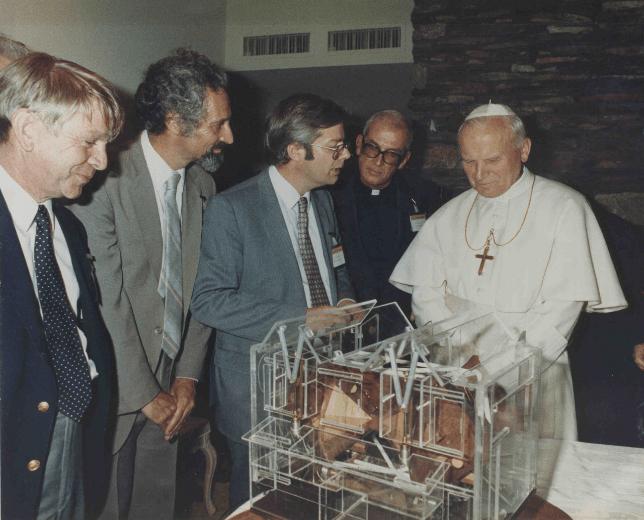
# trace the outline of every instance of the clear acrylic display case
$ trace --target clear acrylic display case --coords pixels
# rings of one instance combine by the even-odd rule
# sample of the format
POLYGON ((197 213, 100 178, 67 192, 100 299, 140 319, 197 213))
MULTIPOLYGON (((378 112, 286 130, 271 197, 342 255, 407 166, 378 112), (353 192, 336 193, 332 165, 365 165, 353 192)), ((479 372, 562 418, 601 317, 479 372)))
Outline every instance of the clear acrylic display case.
POLYGON ((498 519, 510 517, 536 487, 537 408, 540 352, 508 336, 493 314, 480 315, 466 314, 414 330, 395 303, 378 306, 372 301, 333 311, 314 321, 302 318, 277 322, 263 342, 251 348, 252 430, 244 437, 250 444, 251 501, 253 509, 269 517, 285 519, 498 519))

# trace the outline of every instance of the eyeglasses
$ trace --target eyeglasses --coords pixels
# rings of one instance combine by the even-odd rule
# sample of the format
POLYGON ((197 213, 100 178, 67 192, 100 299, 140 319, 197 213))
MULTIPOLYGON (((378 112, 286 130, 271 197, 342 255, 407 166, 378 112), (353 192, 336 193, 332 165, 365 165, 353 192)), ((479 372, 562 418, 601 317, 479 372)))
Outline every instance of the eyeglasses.
POLYGON ((337 160, 344 151, 345 149, 349 149, 348 143, 344 142, 339 142, 336 146, 332 147, 322 145, 314 143, 310 143, 311 145, 316 147, 333 151, 332 156, 332 160, 337 160))
POLYGON ((361 149, 361 153, 365 155, 369 158, 375 159, 382 155, 384 163, 389 165, 398 166, 404 158, 404 154, 391 150, 381 150, 378 145, 368 142, 363 142, 361 149))

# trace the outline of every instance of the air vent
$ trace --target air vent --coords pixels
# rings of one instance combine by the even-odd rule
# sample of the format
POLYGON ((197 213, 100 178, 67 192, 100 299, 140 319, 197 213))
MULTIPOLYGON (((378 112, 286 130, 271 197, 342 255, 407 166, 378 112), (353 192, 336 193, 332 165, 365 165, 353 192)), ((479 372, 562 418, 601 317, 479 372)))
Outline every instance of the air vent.
POLYGON ((294 33, 292 34, 282 34, 244 37, 243 42, 243 52, 244 56, 278 55, 305 53, 309 52, 310 40, 310 33, 294 33))
POLYGON ((340 51, 363 50, 374 49, 397 48, 401 47, 401 27, 386 27, 384 28, 378 28, 332 31, 328 32, 328 51, 340 51))

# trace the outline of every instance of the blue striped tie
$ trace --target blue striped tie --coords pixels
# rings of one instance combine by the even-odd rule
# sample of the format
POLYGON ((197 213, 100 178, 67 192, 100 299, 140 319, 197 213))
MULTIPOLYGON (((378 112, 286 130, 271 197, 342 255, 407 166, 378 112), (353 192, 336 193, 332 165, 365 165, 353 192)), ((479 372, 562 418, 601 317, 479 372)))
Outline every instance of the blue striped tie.
POLYGON ((164 319, 162 343, 162 349, 170 359, 174 359, 179 351, 181 343, 183 310, 182 266, 181 249, 181 222, 176 200, 177 186, 181 176, 174 172, 164 185, 164 206, 165 210, 164 223, 164 244, 162 265, 159 282, 158 291, 164 300, 164 319))

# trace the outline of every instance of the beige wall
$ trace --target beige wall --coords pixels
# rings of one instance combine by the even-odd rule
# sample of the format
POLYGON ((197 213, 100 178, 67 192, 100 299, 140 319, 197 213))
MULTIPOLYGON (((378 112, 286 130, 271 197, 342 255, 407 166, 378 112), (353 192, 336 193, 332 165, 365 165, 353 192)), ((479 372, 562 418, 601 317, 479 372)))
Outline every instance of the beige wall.
POLYGON ((278 68, 299 68, 412 62, 412 31, 411 16, 414 0, 228 0, 226 10, 226 67, 231 70, 256 70, 278 68), (384 27, 401 26, 402 48, 357 51, 327 52, 327 31, 384 27), (311 32, 310 52, 305 54, 243 57, 243 37, 297 32, 311 32))
POLYGON ((187 46, 204 53, 223 67, 224 53, 225 0, 0 0, 0 31, 25 43, 34 49, 43 51, 78 62, 104 75, 116 85, 130 94, 134 92, 147 65, 166 55, 176 47, 187 46))

